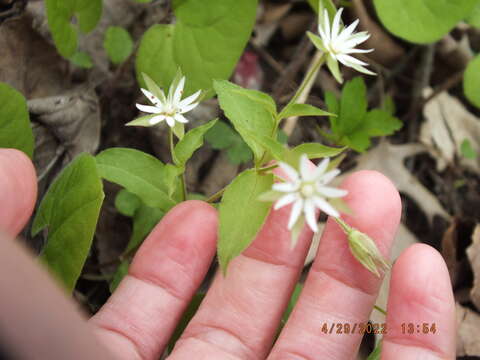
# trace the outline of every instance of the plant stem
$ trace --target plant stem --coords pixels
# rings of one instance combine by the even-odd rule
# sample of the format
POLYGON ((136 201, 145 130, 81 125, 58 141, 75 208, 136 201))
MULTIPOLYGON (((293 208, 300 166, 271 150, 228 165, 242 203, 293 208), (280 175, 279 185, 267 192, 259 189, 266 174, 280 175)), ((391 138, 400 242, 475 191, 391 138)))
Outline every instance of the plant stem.
POLYGON ((208 203, 213 203, 217 200, 222 196, 226 189, 226 188, 227 187, 223 188, 211 196, 205 201, 208 203))
MULTIPOLYGON (((287 107, 295 103, 304 103, 307 99, 318 73, 318 72, 325 61, 325 57, 323 53, 318 50, 315 55, 310 64, 309 69, 302 82, 299 88, 293 97, 287 105, 287 107)), ((287 119, 283 127, 283 131, 288 135, 291 135, 298 119, 299 118, 295 116, 287 119)))
POLYGON ((181 176, 182 190, 182 195, 183 201, 186 201, 187 197, 187 189, 185 177, 185 172, 183 172, 181 176))
POLYGON ((345 223, 344 221, 337 217, 334 217, 334 219, 340 226, 345 233, 346 234, 348 235, 352 230, 350 226, 345 223))
MULTIPOLYGON (((187 198, 187 191, 185 177, 185 173, 183 172, 180 179, 181 180, 182 192, 182 201, 185 201, 187 198)), ((172 162, 174 162, 174 140, 173 131, 174 130, 170 129, 169 134, 169 138, 170 150, 172 162)))

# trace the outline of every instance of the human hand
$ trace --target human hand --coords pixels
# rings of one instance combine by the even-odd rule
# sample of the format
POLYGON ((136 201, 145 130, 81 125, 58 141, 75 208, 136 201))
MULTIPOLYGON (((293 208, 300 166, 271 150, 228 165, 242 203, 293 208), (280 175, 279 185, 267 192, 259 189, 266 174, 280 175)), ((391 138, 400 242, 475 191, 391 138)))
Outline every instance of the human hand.
MULTIPOLYGON (((203 202, 189 201, 176 206, 155 228, 136 254, 128 274, 103 308, 87 323, 58 288, 11 237, 16 236, 31 215, 36 195, 36 178, 32 164, 23 154, 13 150, 0 150, 0 227, 8 234, 0 237, 0 347, 22 359, 159 359, 182 314, 206 273, 215 253, 217 226, 217 214, 214 208, 203 202)), ((272 349, 280 320, 302 268, 312 235, 306 229, 294 250, 290 250, 290 236, 286 228, 289 209, 280 209, 270 215, 257 238, 245 252, 231 262, 226 279, 218 273, 199 310, 176 345, 169 359, 354 359, 361 340, 362 334, 326 334, 320 330, 323 324, 348 323, 352 325, 366 322, 372 309, 381 281, 361 266, 350 253, 345 236, 333 220, 328 221, 318 252, 296 307, 272 349)), ((386 329, 382 350, 382 359, 453 359, 455 352, 455 307, 447 269, 441 256, 429 246, 417 244, 405 251, 396 262, 392 271, 386 329), (436 334, 402 334, 401 323, 436 324, 436 334)), ((350 191, 345 200, 355 213, 355 217, 345 217, 348 223, 371 236, 383 254, 388 255, 400 219, 401 205, 398 192, 384 176, 374 172, 359 172, 348 177, 342 186, 350 191)))

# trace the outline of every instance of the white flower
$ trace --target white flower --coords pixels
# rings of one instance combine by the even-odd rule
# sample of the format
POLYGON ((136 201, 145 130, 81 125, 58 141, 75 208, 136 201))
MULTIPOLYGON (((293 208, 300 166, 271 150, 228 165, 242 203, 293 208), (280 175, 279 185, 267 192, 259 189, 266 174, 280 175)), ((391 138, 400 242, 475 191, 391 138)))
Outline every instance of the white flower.
POLYGON ((279 198, 275 204, 273 209, 278 209, 289 204, 293 204, 288 224, 288 229, 292 229, 295 225, 303 212, 306 221, 314 233, 318 231, 316 211, 317 208, 329 215, 335 217, 339 217, 339 212, 326 200, 329 198, 338 198, 346 195, 348 191, 341 189, 325 186, 330 182, 341 172, 337 169, 327 171, 329 163, 329 158, 324 158, 316 168, 313 168, 306 155, 302 155, 300 162, 300 171, 298 172, 289 165, 279 161, 279 166, 289 178, 286 182, 273 184, 273 190, 278 192, 287 193, 279 198))
POLYGON ((367 40, 370 36, 366 31, 357 33, 353 33, 359 22, 358 19, 347 27, 341 26, 341 16, 344 8, 340 8, 336 14, 331 25, 328 12, 325 8, 323 17, 319 17, 319 21, 318 30, 321 38, 319 38, 312 34, 309 35, 315 45, 328 54, 327 63, 330 68, 338 61, 348 67, 353 68, 358 71, 367 74, 374 75, 376 74, 364 67, 368 64, 350 55, 356 53, 367 53, 373 51, 373 49, 366 50, 360 49, 356 49, 355 47, 367 40))
POLYGON ((149 91, 142 88, 141 90, 144 94, 154 106, 138 104, 136 104, 136 107, 143 112, 149 113, 158 115, 152 117, 149 121, 150 125, 154 125, 165 120, 170 127, 174 127, 176 121, 180 123, 187 123, 188 121, 182 114, 189 112, 199 104, 195 102, 197 100, 201 92, 201 90, 182 100, 182 96, 185 83, 185 77, 182 77, 175 89, 175 81, 171 84, 167 98, 162 90, 158 89, 157 93, 158 97, 149 91))

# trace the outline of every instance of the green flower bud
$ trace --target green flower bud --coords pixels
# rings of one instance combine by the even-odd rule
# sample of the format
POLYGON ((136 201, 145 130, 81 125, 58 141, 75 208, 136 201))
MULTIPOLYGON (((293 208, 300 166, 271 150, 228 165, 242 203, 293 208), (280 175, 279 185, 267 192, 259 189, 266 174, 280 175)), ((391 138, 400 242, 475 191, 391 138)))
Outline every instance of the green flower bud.
POLYGON ((390 267, 389 262, 383 257, 375 243, 369 236, 349 226, 343 221, 337 218, 336 220, 347 235, 349 247, 353 256, 367 269, 380 278, 380 272, 386 272, 390 267))

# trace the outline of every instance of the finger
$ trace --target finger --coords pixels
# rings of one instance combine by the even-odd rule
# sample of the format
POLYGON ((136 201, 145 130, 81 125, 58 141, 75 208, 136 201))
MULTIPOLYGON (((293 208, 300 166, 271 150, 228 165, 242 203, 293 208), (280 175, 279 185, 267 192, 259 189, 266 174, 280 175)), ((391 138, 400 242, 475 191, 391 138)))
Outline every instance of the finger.
POLYGON ((187 327, 172 354, 171 359, 191 359, 186 354, 196 354, 198 359, 232 358, 241 359, 264 359, 270 349, 283 313, 303 265, 312 235, 311 231, 305 230, 301 235, 295 249, 290 248, 291 237, 287 227, 290 207, 271 212, 258 235, 249 248, 229 263, 226 279, 221 273, 217 275, 200 308, 187 327))
MULTIPOLYGON (((349 324, 351 329, 356 324, 366 323, 375 301, 381 280, 367 270, 351 255, 345 235, 331 217, 327 223, 325 231, 321 239, 317 254, 299 299, 272 352, 268 359, 316 359, 320 358, 343 359, 354 359, 362 337, 358 330, 355 334, 336 334, 337 324, 349 324), (328 331, 333 326, 332 334, 322 332, 322 324, 327 324, 328 331)), ((370 236, 374 240, 384 256, 388 255, 400 219, 401 207, 399 194, 390 181, 379 173, 371 171, 361 171, 349 176, 341 186, 349 191, 345 199, 355 215, 343 217, 347 223, 370 236)))
POLYGON ((0 347, 7 352, 8 359, 67 359, 72 360, 95 359, 114 359, 92 333, 85 318, 79 314, 73 302, 67 300, 63 291, 58 288, 48 276, 33 260, 29 253, 16 242, 0 233, 0 347))
POLYGON ((217 226, 217 214, 214 208, 204 202, 196 201, 187 201, 177 206, 169 212, 155 228, 138 251, 130 267, 129 272, 115 292, 97 315, 92 318, 91 323, 96 326, 96 331, 101 338, 116 354, 118 359, 158 359, 163 351, 182 314, 206 273, 215 253, 217 226))
POLYGON ((382 348, 382 359, 411 359, 415 358, 428 359, 455 359, 455 304, 450 279, 446 265, 440 254, 432 248, 423 244, 417 244, 412 246, 403 253, 396 262, 392 273, 387 312, 387 333, 384 337, 382 348))
POLYGON ((32 213, 35 204, 37 192, 37 184, 35 170, 33 165, 29 158, 21 151, 14 149, 0 149, 0 229, 12 237, 16 237, 25 225, 32 213))

